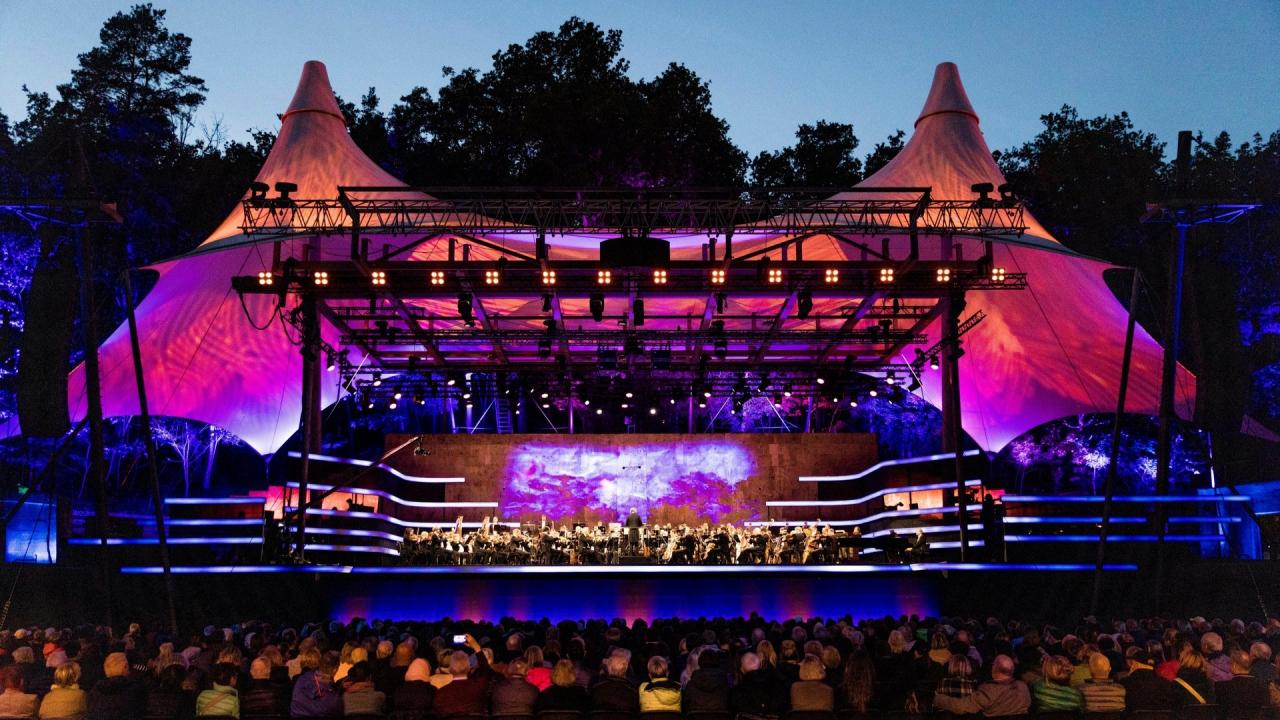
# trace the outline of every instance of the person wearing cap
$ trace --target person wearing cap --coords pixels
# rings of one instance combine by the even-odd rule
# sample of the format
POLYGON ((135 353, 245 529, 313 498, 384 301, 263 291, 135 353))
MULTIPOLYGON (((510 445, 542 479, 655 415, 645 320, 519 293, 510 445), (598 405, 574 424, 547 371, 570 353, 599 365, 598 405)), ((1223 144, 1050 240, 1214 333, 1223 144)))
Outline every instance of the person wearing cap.
POLYGON ((87 700, 87 720, 133 720, 141 716, 144 706, 142 688, 128 676, 129 666, 127 656, 122 651, 108 654, 103 663, 104 679, 95 684, 89 693, 87 700))

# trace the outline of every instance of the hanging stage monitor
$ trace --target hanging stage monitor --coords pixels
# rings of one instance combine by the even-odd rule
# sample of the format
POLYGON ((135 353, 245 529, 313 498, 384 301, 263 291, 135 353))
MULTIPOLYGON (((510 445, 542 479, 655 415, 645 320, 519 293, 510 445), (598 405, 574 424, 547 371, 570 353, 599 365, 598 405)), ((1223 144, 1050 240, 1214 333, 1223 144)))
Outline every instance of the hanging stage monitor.
POLYGON ((600 243, 600 261, 603 266, 612 268, 631 267, 666 268, 670 262, 670 243, 666 240, 643 236, 622 237, 605 240, 600 243))

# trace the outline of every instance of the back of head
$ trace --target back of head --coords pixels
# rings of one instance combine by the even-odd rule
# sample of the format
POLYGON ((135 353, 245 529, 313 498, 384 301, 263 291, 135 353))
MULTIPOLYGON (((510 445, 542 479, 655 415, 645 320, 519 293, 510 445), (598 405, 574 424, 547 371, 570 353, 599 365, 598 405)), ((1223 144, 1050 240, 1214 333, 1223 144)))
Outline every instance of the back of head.
POLYGON ((349 669, 346 678, 349 682, 354 683, 364 682, 369 680, 371 676, 371 671, 367 660, 363 660, 353 664, 349 669))
POLYGON ((1089 657, 1089 668, 1092 679, 1097 680, 1109 679, 1112 669, 1110 661, 1106 654, 1102 652, 1097 652, 1089 657))
POLYGON ((1251 665, 1251 660, 1250 653, 1238 649, 1230 652, 1231 668, 1232 673, 1238 675, 1246 675, 1250 673, 1251 665))
POLYGON ((1045 658, 1042 664, 1042 671, 1047 681, 1053 683, 1061 685, 1065 685, 1069 683, 1073 668, 1072 664, 1066 657, 1060 656, 1050 656, 1045 658))
POLYGON ((431 669, 427 660, 422 658, 415 658, 408 664, 405 675, 405 682, 428 682, 431 674, 431 669))
POLYGON ((698 658, 698 668, 714 670, 719 669, 721 662, 720 654, 716 649, 706 648, 700 654, 698 658))
POLYGON ((253 660, 250 666, 250 677, 254 680, 269 680, 272 667, 271 661, 265 656, 259 656, 253 660))
POLYGON ((466 653, 459 651, 455 651, 450 654, 448 661, 448 669, 450 674, 455 677, 466 677, 470 671, 470 661, 466 653))
POLYGON ((104 673, 107 678, 120 677, 126 677, 128 670, 128 663, 127 656, 122 652, 115 652, 108 654, 104 661, 104 673))
POLYGON ((825 677, 825 670, 820 660, 817 656, 809 654, 805 656, 799 667, 799 679, 803 681, 822 681, 825 677))
POLYGON ((1271 661, 1272 653, 1271 647, 1266 642, 1254 642, 1249 649, 1249 653, 1251 660, 1271 661))
POLYGON ((521 656, 514 659, 507 664, 507 674, 511 677, 518 677, 522 678, 527 674, 528 664, 521 656))
POLYGON ((24 691, 25 679, 23 671, 15 664, 11 664, 0 669, 0 687, 6 690, 16 690, 20 692, 24 691))
POLYGON ((648 660, 647 669, 650 679, 666 678, 668 670, 668 663, 665 657, 659 655, 655 655, 648 660))
POLYGON ((69 661, 61 664, 57 667, 54 673, 54 684, 59 687, 64 688, 69 688, 78 684, 81 676, 81 669, 79 664, 74 661, 69 661))
POLYGON ((1131 646, 1126 652, 1126 659, 1132 663, 1136 663, 1144 665, 1149 665, 1151 661, 1149 652, 1144 648, 1140 646, 1131 646))
POLYGON ((576 682, 576 674, 574 663, 568 659, 562 659, 555 664, 552 673, 552 683, 557 686, 562 687, 572 687, 576 682))
POLYGON ((391 657, 391 656, 394 651, 394 644, 389 640, 381 640, 376 647, 376 657, 380 660, 384 660, 391 657))
POLYGON ((230 686, 235 686, 239 671, 238 667, 229 663, 216 663, 212 669, 211 674, 212 681, 215 685, 230 686))
POLYGON ((1201 652, 1207 655, 1222 652, 1223 646, 1223 641, 1221 636, 1215 632, 1207 632, 1201 638, 1201 652))
POLYGON ((745 674, 759 670, 761 662, 759 655, 753 652, 745 652, 740 659, 740 666, 741 672, 745 674))
POLYGON ((353 665, 357 663, 368 661, 368 651, 363 647, 355 647, 350 654, 350 661, 353 665))
POLYGON ((299 667, 304 671, 315 671, 320 668, 322 656, 319 650, 313 645, 302 648, 298 655, 299 667))
POLYGON ((20 664, 34 664, 34 652, 30 646, 23 645, 16 648, 12 651, 12 658, 15 663, 20 664))
POLYGON ((619 654, 614 654, 607 657, 604 663, 605 669, 609 677, 618 678, 625 678, 629 668, 629 661, 627 657, 619 654))
POLYGON ((946 669, 948 676, 956 678, 968 678, 972 676, 973 672, 972 664, 967 656, 962 654, 953 654, 948 659, 946 669))
POLYGON ((1008 655, 997 655, 993 661, 991 669, 993 680, 998 681, 1012 679, 1015 667, 1013 660, 1008 655))

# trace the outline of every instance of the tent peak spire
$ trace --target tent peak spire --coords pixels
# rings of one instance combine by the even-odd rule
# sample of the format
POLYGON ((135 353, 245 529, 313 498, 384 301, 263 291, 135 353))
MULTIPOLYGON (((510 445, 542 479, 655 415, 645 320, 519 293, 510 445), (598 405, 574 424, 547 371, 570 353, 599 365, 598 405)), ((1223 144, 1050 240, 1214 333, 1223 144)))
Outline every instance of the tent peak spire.
POLYGON ((915 124, 916 126, 927 117, 944 113, 957 113, 971 116, 975 122, 979 122, 979 118, 968 98, 960 77, 958 67, 951 61, 937 64, 931 88, 924 106, 915 124))
POLYGON ((315 60, 305 62, 294 96, 281 119, 296 113, 312 112, 330 115, 345 123, 329 80, 326 67, 322 62, 315 60))

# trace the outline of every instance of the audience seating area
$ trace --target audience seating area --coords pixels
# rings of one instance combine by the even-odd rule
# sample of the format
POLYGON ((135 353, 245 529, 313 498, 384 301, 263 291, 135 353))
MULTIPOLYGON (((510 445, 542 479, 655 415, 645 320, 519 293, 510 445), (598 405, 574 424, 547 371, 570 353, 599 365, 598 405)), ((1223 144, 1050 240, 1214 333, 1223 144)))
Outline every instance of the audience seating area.
POLYGON ((1052 720, 1280 720, 1280 673, 1273 650, 1280 641, 1280 621, 1129 619, 1101 622, 1091 619, 1069 625, 957 618, 820 619, 773 621, 751 618, 560 622, 539 621, 325 622, 288 626, 250 622, 177 635, 136 624, 119 630, 94 626, 0 630, 0 717, 144 720, 333 718, 395 720, 882 720, 996 717, 1052 720))

